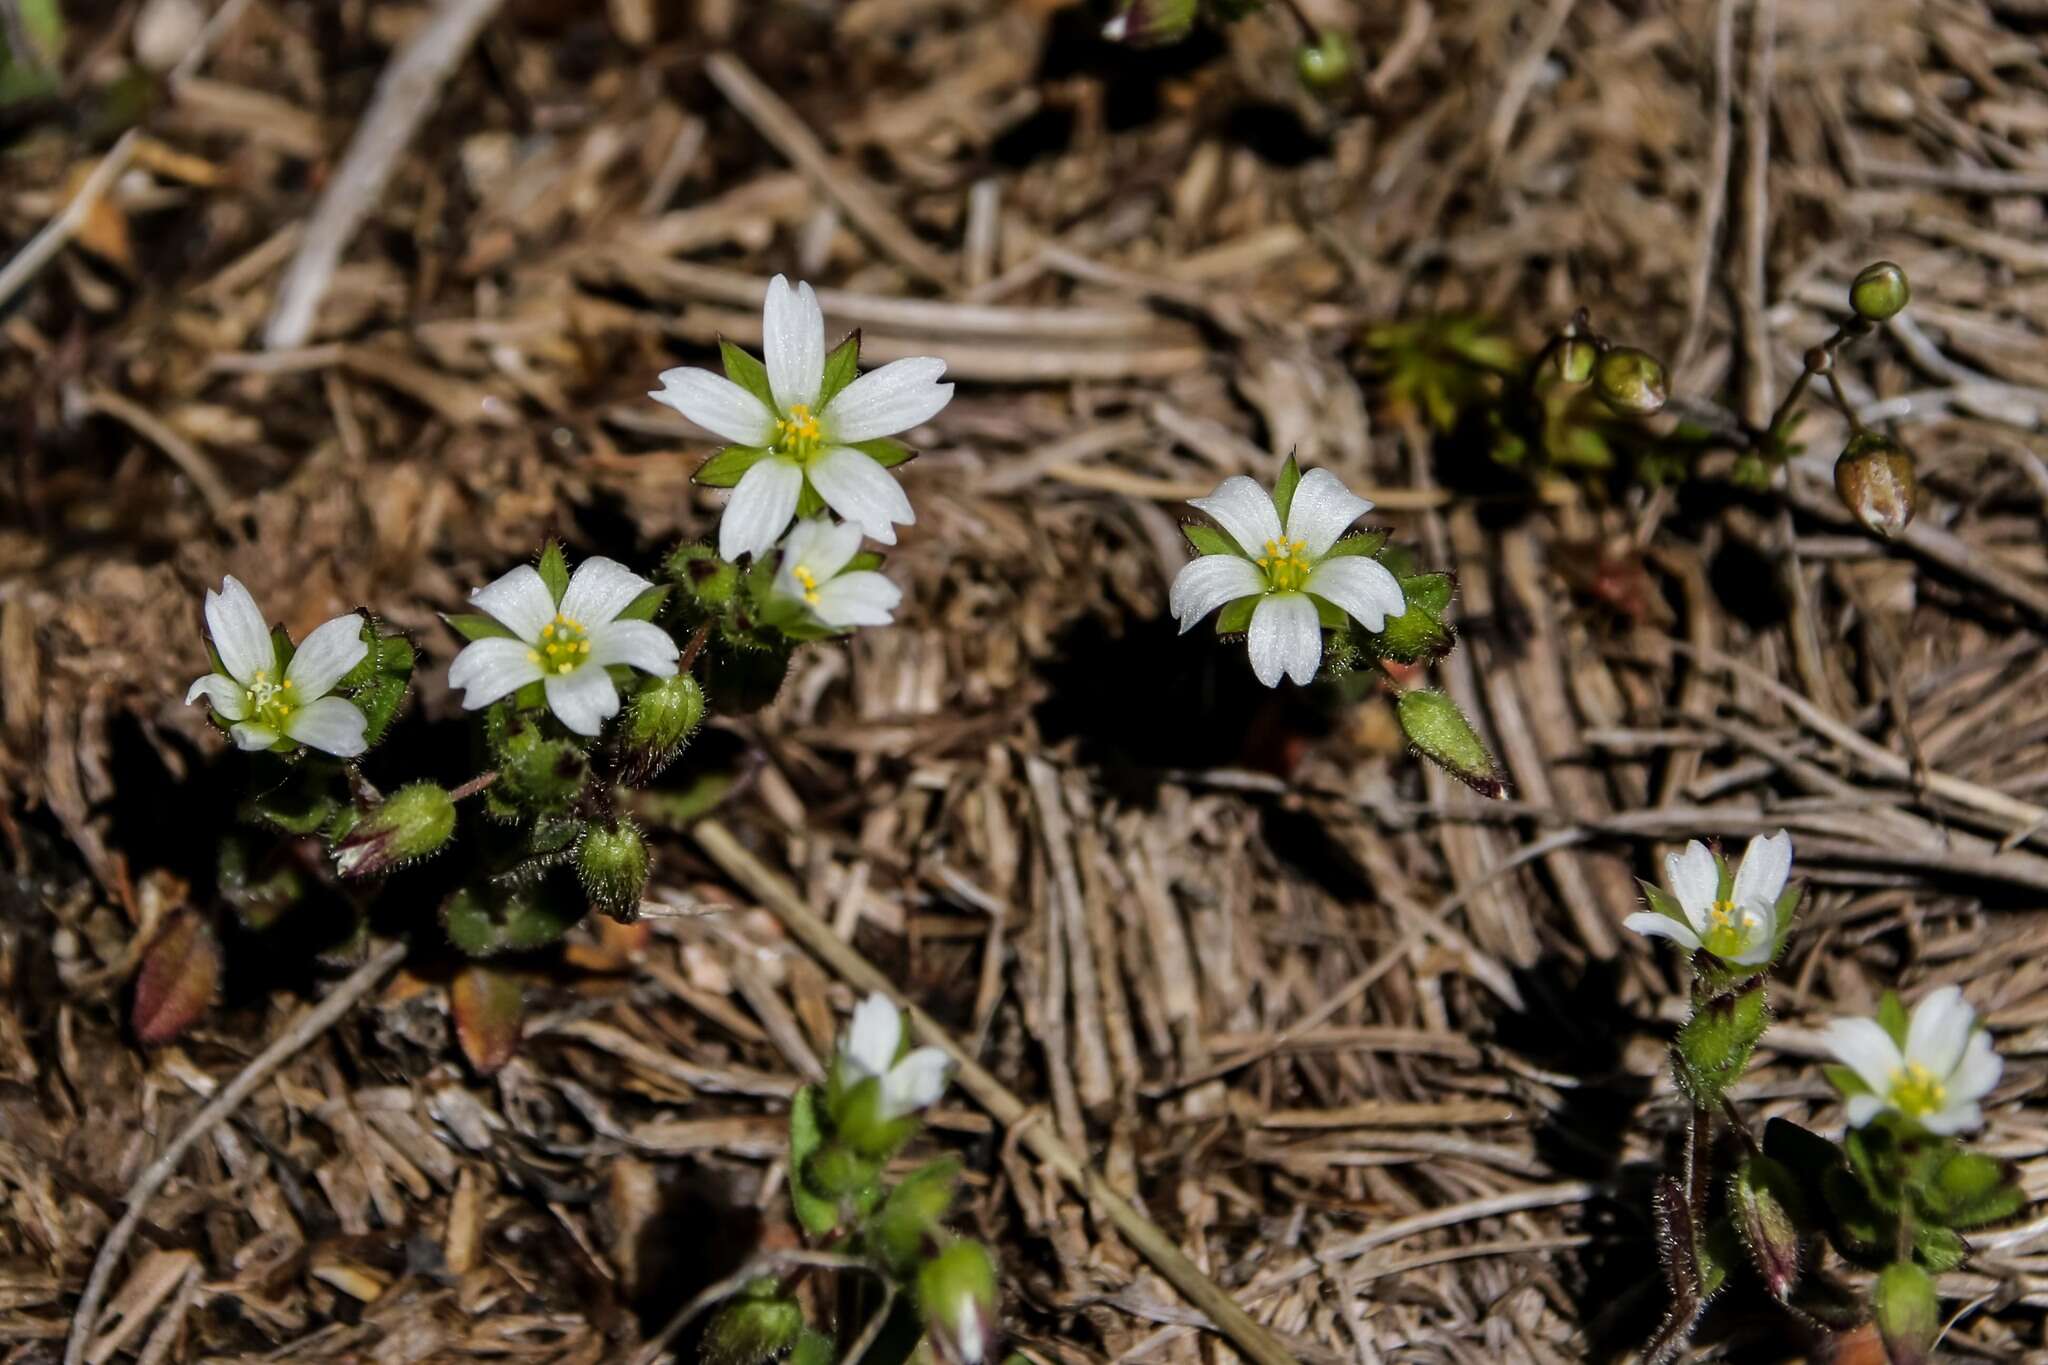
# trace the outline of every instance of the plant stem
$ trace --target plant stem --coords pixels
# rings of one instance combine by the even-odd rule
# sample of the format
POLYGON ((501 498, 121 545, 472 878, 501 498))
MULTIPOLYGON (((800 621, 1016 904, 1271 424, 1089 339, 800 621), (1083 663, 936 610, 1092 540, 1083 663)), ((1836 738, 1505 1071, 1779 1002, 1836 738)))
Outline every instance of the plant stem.
POLYGON ((484 791, 495 783, 501 774, 496 770, 488 770, 451 790, 450 796, 453 801, 459 802, 484 791))
POLYGON ((678 674, 684 674, 689 672, 707 640, 711 623, 705 622, 696 627, 686 644, 678 660, 678 674))

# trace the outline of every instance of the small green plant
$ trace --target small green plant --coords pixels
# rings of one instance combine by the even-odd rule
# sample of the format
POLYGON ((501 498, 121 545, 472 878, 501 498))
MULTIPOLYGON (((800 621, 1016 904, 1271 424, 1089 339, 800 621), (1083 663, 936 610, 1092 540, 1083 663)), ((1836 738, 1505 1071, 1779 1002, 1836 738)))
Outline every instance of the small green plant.
POLYGON ((1790 881, 1791 837, 1783 832, 1752 840, 1737 869, 1696 840, 1666 861, 1669 891, 1645 885, 1650 908, 1626 921, 1638 933, 1672 940, 1691 954, 1691 1009, 1670 1050, 1673 1073, 1691 1108, 1680 1168, 1658 1178, 1655 1195, 1657 1240, 1673 1305, 1645 1356, 1656 1363, 1673 1358, 1689 1340, 1707 1303, 1736 1283, 1750 1282, 1821 1344, 1874 1322, 1894 1365, 1917 1365, 1932 1358, 1941 1320, 1933 1276, 1965 1264, 1970 1253, 1964 1234, 2013 1217, 2028 1202, 2011 1164, 1966 1148, 1959 1136, 1982 1125, 1980 1102, 1998 1083, 2002 1063, 1956 986, 1935 989, 1908 1015, 1896 996, 1887 994, 1875 1018, 1834 1020, 1823 1037, 1837 1061, 1824 1072, 1845 1098, 1849 1128, 1838 1143, 1782 1118, 1768 1120, 1760 1139, 1743 1119, 1733 1092, 1772 1019, 1767 985, 1795 926, 1802 891, 1790 881), (1876 1273, 1869 1291, 1859 1291, 1826 1260, 1830 1249, 1843 1266, 1876 1273), (1739 1153, 1730 1164, 1716 1166, 1724 1134, 1739 1153))

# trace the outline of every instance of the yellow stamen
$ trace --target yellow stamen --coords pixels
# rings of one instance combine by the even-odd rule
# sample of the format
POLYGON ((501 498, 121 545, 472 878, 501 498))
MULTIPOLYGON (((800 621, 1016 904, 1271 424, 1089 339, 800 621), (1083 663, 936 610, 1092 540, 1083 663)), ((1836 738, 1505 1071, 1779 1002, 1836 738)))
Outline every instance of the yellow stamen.
POLYGON ((1276 591, 1297 591, 1303 587, 1313 567, 1307 556, 1307 542, 1300 540, 1290 541, 1284 537, 1267 540, 1264 547, 1265 553, 1252 561, 1266 574, 1270 587, 1276 591))
POLYGON ((1921 1063, 1912 1062, 1894 1072, 1889 1085, 1891 1103, 1908 1117, 1917 1119, 1943 1110, 1947 1104, 1945 1084, 1921 1063))
POLYGON ((546 643, 529 652, 529 660, 559 674, 571 673, 591 650, 586 627, 579 621, 558 612, 539 634, 546 643))
POLYGON ((806 566, 798 565, 791 570, 791 575, 802 588, 804 600, 809 604, 815 606, 821 601, 816 577, 806 566))
POLYGON ((802 463, 806 463, 817 455, 822 438, 822 426, 806 404, 794 404, 789 410, 788 416, 776 422, 777 446, 785 455, 802 463))

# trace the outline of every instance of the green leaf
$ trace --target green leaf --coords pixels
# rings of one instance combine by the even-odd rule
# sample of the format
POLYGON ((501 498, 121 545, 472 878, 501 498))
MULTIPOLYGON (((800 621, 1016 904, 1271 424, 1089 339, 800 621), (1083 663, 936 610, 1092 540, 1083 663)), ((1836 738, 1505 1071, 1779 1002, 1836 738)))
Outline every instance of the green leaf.
POLYGON ((1275 483, 1272 499, 1282 526, 1286 526, 1292 499, 1300 481, 1301 472, 1294 456, 1290 453, 1284 462, 1275 483))
POLYGON ((1969 1230, 2012 1217, 2027 1205, 2027 1195, 2018 1182, 2016 1168, 2009 1163, 1981 1153, 1955 1150, 1935 1167, 1930 1177, 1913 1189, 1914 1202, 1924 1218, 1948 1228, 1969 1230))
POLYGON ((625 621, 652 621, 659 611, 669 591, 667 586, 657 585, 647 589, 634 598, 614 619, 625 621))
POLYGON ((826 356, 821 387, 813 412, 821 412, 857 376, 861 333, 857 329, 826 356))
POLYGON ((1397 715, 1403 729, 1417 751, 1483 795, 1497 799, 1505 793, 1505 786, 1496 763, 1475 730, 1454 702, 1443 693, 1419 689, 1402 694, 1397 703, 1397 715))
POLYGON ((1839 1166, 1825 1172, 1819 1188, 1830 1216, 1830 1240, 1845 1259, 1868 1268, 1875 1268, 1893 1254, 1897 1244, 1897 1218, 1872 1199, 1867 1186, 1850 1170, 1839 1166))
POLYGON ((794 1211, 805 1230, 815 1237, 824 1237, 833 1232, 839 1224, 837 1201, 810 1191, 804 1174, 812 1156, 823 1144, 824 1140, 817 1114, 817 1094, 815 1086, 805 1086, 795 1094, 790 1113, 790 1153, 788 1185, 794 1211))
POLYGON ((354 689, 351 699, 362 712, 366 720, 365 743, 372 748, 381 742, 399 713, 408 693, 406 678, 381 675, 354 689))
POLYGON ((1741 1077, 1758 1042, 1770 1021, 1770 1013, 1764 990, 1760 987, 1736 995, 1719 997, 1701 1006, 1679 1031, 1673 1047, 1674 1070, 1677 1081, 1697 1105, 1716 1108, 1728 1087, 1741 1077))
POLYGON ((442 613, 442 620, 468 642, 497 638, 516 639, 516 634, 490 616, 479 613, 459 614, 442 613))
POLYGON ((915 454, 909 446, 892 438, 885 437, 854 443, 850 447, 868 456, 883 468, 893 468, 911 460, 915 454))
POLYGON ((787 1361, 787 1365, 834 1365, 838 1353, 834 1339, 808 1327, 802 1334, 787 1361))
POLYGON ((702 487, 727 488, 736 486, 745 473, 769 454, 768 448, 728 445, 716 452, 700 465, 692 477, 692 482, 702 487))
POLYGON ((1229 635, 1243 633, 1249 629, 1252 616, 1261 597, 1253 595, 1237 599, 1224 605, 1217 614, 1215 628, 1218 635, 1229 635))
POLYGON ((1678 901, 1663 889, 1638 878, 1638 883, 1645 895, 1646 901, 1652 911, 1686 926, 1690 930, 1690 922, 1678 901))
POLYGON ((1238 553, 1235 543, 1224 533, 1208 525, 1196 523, 1186 523, 1181 526, 1182 533, 1201 556, 1238 553))
POLYGON ((1418 606, 1434 617, 1440 617, 1449 606, 1455 592, 1456 580, 1453 574, 1439 572, 1401 577, 1399 581, 1406 601, 1411 609, 1418 606))
POLYGON ((1730 1182, 1730 1203, 1735 1225, 1752 1266, 1771 1295, 1782 1302, 1788 1300, 1802 1274, 1802 1235, 1804 1198, 1789 1170, 1767 1156, 1758 1155, 1744 1162, 1730 1182))
POLYGON ((1844 1065, 1830 1063, 1823 1065, 1822 1070, 1827 1080, 1845 1097, 1872 1093, 1871 1089, 1854 1070, 1844 1065))
POLYGON ((288 767, 282 780, 247 799, 240 812, 244 822, 267 825, 290 834, 310 834, 318 832, 343 805, 338 769, 325 762, 305 762, 288 767))
POLYGON ((442 906, 442 920, 451 943, 468 957, 483 958, 506 952, 530 951, 556 942, 581 918, 582 906, 570 907, 540 884, 508 886, 491 884, 460 887, 442 906))
POLYGON ((571 577, 564 553, 559 542, 551 539, 543 550, 536 567, 543 581, 557 605, 561 602, 571 577))
POLYGON ((1904 1049, 1910 1025, 1909 1016, 1895 991, 1886 991, 1876 1013, 1876 1020, 1899 1048, 1904 1049))
POLYGON ((1447 655, 1455 643, 1455 632, 1440 621, 1435 613, 1420 603, 1411 601, 1402 615, 1387 618, 1383 630, 1376 634, 1368 633, 1364 636, 1374 653, 1382 657, 1405 663, 1429 662, 1447 655))
POLYGON ((721 336, 719 346, 726 377, 753 395, 771 412, 779 411, 766 370, 762 362, 721 336))
POLYGON ((687 786, 679 790, 641 790, 631 795, 633 811, 646 823, 676 830, 686 829, 721 804, 734 785, 735 779, 731 773, 707 772, 696 775, 687 786))
POLYGON ((887 1196, 868 1227, 869 1240, 895 1274, 904 1279, 911 1276, 930 1243, 935 1240, 950 1209, 960 1175, 959 1161, 948 1158, 926 1164, 903 1179, 887 1196))
POLYGON ((1944 1273, 1960 1268, 1969 1256, 1969 1245, 1960 1234, 1948 1228, 1918 1222, 1913 1228, 1915 1260, 1934 1273, 1944 1273))
POLYGON ((1389 532, 1383 529, 1375 529, 1342 536, 1324 556, 1324 560, 1358 555, 1377 556, 1388 541, 1389 532))
POLYGON ((785 1293, 773 1276, 761 1276, 717 1311, 706 1330, 699 1353, 703 1365, 771 1365, 793 1350, 806 1329, 803 1312, 794 1298, 785 1293))

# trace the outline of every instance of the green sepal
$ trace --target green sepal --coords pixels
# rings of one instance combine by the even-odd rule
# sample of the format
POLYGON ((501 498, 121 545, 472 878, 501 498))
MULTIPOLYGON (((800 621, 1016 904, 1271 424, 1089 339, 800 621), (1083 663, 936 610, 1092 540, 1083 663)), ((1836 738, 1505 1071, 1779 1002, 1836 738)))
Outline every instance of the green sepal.
POLYGON ((1910 1026, 1910 1018, 1896 992, 1888 990, 1884 993, 1875 1015, 1876 1020, 1902 1052, 1905 1048, 1910 1026))
POLYGON ((1781 1302, 1788 1300, 1803 1273, 1802 1229, 1807 1223, 1804 1197, 1789 1169, 1764 1154, 1746 1159, 1731 1179, 1729 1187, 1731 1216, 1751 1265, 1769 1293, 1781 1302))
POLYGON ((1389 531, 1382 529, 1371 529, 1340 537, 1324 555, 1323 560, 1361 555, 1370 557, 1378 555, 1385 546, 1389 537, 1389 531))
POLYGON ((351 699, 363 714, 366 722, 364 738, 366 747, 374 747, 383 739, 399 713, 408 693, 408 681, 406 677, 378 676, 356 688, 351 699))
POLYGON ((1282 527, 1287 525, 1292 499, 1301 479, 1301 472, 1294 456, 1291 452, 1283 463, 1274 485, 1272 500, 1282 527))
POLYGON ((1397 703, 1397 718, 1415 750, 1486 797, 1498 798, 1505 793, 1505 784, 1494 760, 1476 731, 1453 700, 1441 692, 1419 689, 1402 694, 1397 703))
POLYGON ((790 1114, 790 1138, 789 1187, 793 1209, 804 1229, 814 1237, 824 1238, 837 1228, 840 1218, 837 1200, 812 1192, 805 1175, 811 1157, 824 1143, 817 1112, 817 1088, 805 1085, 793 1098, 790 1114))
POLYGON ((915 1113, 888 1117, 884 1111, 879 1077, 869 1076, 842 1090, 835 1086, 827 1101, 832 1122, 839 1141, 864 1159, 879 1163, 888 1160, 916 1133, 921 1121, 915 1113))
POLYGON ((1927 1223, 1916 1223, 1913 1229, 1915 1260, 1932 1272, 1939 1274, 1958 1269, 1967 1261, 1970 1249, 1966 1240, 1957 1232, 1949 1228, 1927 1223))
POLYGON ((692 482, 700 486, 714 488, 730 488, 735 486, 749 469, 770 453, 768 448, 733 445, 728 445, 715 452, 702 463, 692 476, 692 482))
POLYGON ((770 1365, 795 1348, 806 1329, 803 1309, 772 1274, 757 1277, 719 1309, 705 1330, 698 1356, 704 1365, 770 1365))
POLYGON ((1260 595, 1251 595, 1228 602, 1218 611, 1215 621, 1215 630, 1218 635, 1240 634, 1248 630, 1255 610, 1261 599, 1260 595))
POLYGON ((821 386, 812 413, 820 413, 858 374, 861 333, 857 328, 828 354, 824 363, 821 386))
POLYGON ((860 451, 885 469, 899 466, 914 458, 915 452, 907 445, 892 438, 885 437, 852 443, 850 448, 860 451))
POLYGON ((1236 544, 1223 532, 1213 527, 1198 523, 1182 523, 1181 531, 1199 555, 1238 554, 1236 544))
POLYGON ((624 607, 614 619, 624 621, 653 621, 664 603, 670 588, 665 585, 655 585, 643 591, 624 607))
POLYGON ((841 573, 847 573, 878 570, 885 564, 885 558, 881 553, 869 550, 863 550, 855 554, 847 563, 841 573))
POLYGON ((1322 628, 1332 630, 1342 630, 1348 626, 1350 619, 1342 609, 1318 596, 1311 595, 1310 599, 1317 612, 1319 624, 1322 628))
POLYGON ((461 887, 443 903, 441 912, 444 928, 452 945, 469 957, 479 958, 546 947, 560 940, 581 916, 581 906, 566 906, 543 885, 529 883, 520 885, 484 884, 461 887))
POLYGON ((466 641, 473 642, 486 639, 518 639, 514 632, 490 616, 479 613, 454 614, 442 613, 442 620, 466 641))
POLYGON ((749 353, 720 336, 718 343, 726 377, 755 397, 771 412, 779 411, 764 364, 749 353))
POLYGON ((1757 1044, 1770 1021, 1770 1010, 1762 987, 1721 997, 1703 1003, 1679 1031, 1672 1050, 1676 1080, 1698 1106, 1717 1109, 1727 1088, 1741 1077, 1757 1044))
POLYGON ((1365 636, 1370 646, 1379 656, 1406 663, 1429 662, 1447 655, 1455 643, 1455 632, 1441 621, 1441 614, 1448 606, 1455 589, 1455 578, 1446 572, 1403 577, 1399 580, 1408 606, 1401 615, 1386 619, 1382 632, 1365 636))
POLYGON ((1677 899, 1662 888, 1638 878, 1638 884, 1644 893, 1647 904, 1651 911, 1685 926, 1690 932, 1691 924, 1677 899))
POLYGON ((1865 1081, 1851 1068, 1843 1064, 1829 1063, 1822 1066, 1823 1075, 1845 1098, 1874 1093, 1865 1081))
POLYGON ((537 562, 536 568, 555 603, 559 606, 570 580, 571 574, 560 542, 552 539, 547 542, 537 562))
POLYGON ((826 511, 827 505, 806 474, 799 493, 795 515, 799 518, 807 518, 819 516, 826 511))
POLYGON ((937 1235, 953 1201, 961 1170, 959 1161, 949 1158, 927 1163, 903 1179, 886 1197, 868 1225, 868 1240, 895 1276, 909 1278, 937 1235))

